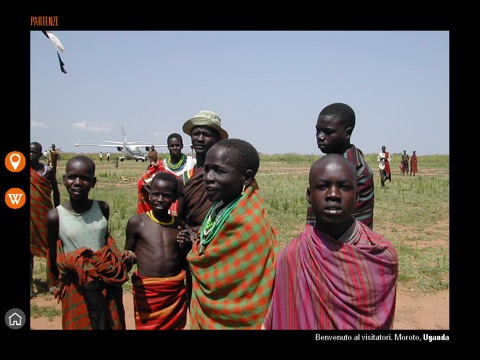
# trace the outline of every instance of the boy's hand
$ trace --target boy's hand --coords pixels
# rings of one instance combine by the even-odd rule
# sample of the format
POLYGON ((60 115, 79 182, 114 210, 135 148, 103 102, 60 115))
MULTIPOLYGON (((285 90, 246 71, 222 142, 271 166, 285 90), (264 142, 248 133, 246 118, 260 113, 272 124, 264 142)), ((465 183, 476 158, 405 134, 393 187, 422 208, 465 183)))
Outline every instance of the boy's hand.
POLYGON ((182 229, 181 226, 177 226, 179 231, 177 235, 177 243, 178 241, 180 247, 182 248, 187 247, 191 247, 193 242, 197 240, 197 234, 188 227, 188 225, 186 229, 182 229))
POLYGON ((136 263, 136 256, 134 252, 130 250, 124 250, 121 254, 122 261, 123 261, 127 268, 127 272, 129 272, 134 264, 136 263))

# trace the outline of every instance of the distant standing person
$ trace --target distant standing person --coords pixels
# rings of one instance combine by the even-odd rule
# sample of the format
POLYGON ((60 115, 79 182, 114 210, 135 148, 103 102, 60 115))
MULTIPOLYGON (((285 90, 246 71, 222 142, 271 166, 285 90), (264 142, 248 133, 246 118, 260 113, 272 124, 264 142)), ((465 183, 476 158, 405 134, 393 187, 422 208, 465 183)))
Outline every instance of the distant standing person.
POLYGON ((414 150, 410 160, 410 165, 411 163, 410 170, 410 176, 413 174, 414 177, 417 172, 418 174, 418 161, 416 153, 416 151, 414 150))
MULTIPOLYGON (((169 151, 169 155, 164 159, 162 160, 163 170, 171 173, 177 177, 181 176, 185 171, 190 171, 194 167, 196 163, 196 159, 189 155, 183 154, 183 140, 181 135, 177 133, 171 133, 167 138, 167 147, 169 151)), ((176 215, 178 214, 178 200, 171 205, 170 212, 176 215)))
MULTIPOLYGON (((208 329, 259 330, 266 315, 273 290, 276 257, 279 249, 276 230, 272 226, 269 220, 264 201, 260 195, 259 186, 255 178, 260 162, 258 152, 250 143, 240 139, 226 139, 216 143, 208 150, 205 161, 203 178, 205 190, 213 205, 208 212, 198 233, 198 241, 194 241, 191 251, 187 255, 193 279, 193 284, 190 310, 191 330, 204 330, 208 329)), ((192 231, 181 230, 179 237, 192 231)))
POLYGON ((108 163, 110 160, 110 156, 111 156, 110 152, 108 152, 107 151, 106 156, 108 163))
POLYGON ((353 212, 358 196, 358 186, 356 170, 350 162, 339 154, 331 153, 317 160, 312 166, 309 173, 309 185, 307 189, 307 198, 312 207, 316 217, 315 226, 308 224, 300 235, 283 247, 278 255, 276 267, 275 285, 268 313, 261 328, 276 330, 392 330, 394 321, 398 272, 398 256, 394 246, 382 236, 353 217, 353 212))
POLYGON ((183 172, 187 171, 193 168, 196 163, 196 159, 189 155, 183 154, 183 140, 181 135, 177 133, 171 133, 167 138, 167 147, 169 151, 169 155, 163 160, 163 166, 166 171, 171 173, 178 177, 183 174, 183 172))
MULTIPOLYGON (((371 228, 373 228, 374 203, 375 199, 374 192, 374 178, 372 170, 365 160, 363 152, 353 144, 351 142, 351 137, 356 124, 356 118, 354 110, 348 105, 343 103, 334 103, 325 107, 319 114, 315 128, 317 145, 321 152, 326 154, 334 153, 342 155, 346 158, 354 165, 357 170, 358 193, 359 197, 353 215, 357 219, 371 228)), ((316 218, 310 203, 307 209, 307 223, 314 224, 316 218)))
POLYGON ((148 212, 135 215, 129 219, 126 228, 126 240, 122 257, 128 269, 136 262, 137 268, 131 277, 135 316, 136 330, 181 330, 185 328, 188 308, 187 299, 187 292, 185 282, 187 265, 186 254, 190 247, 183 242, 177 241, 178 230, 185 225, 180 218, 169 214, 170 207, 176 199, 177 195, 178 182, 176 176, 167 172, 159 172, 153 178, 148 198, 152 208, 148 212))
POLYGON ((401 169, 402 175, 408 174, 409 172, 409 166, 410 160, 409 156, 406 152, 406 150, 404 150, 401 159, 401 169))
POLYGON ((100 161, 103 162, 103 152, 100 152, 99 155, 100 161))
POLYGON ((49 151, 48 160, 47 164, 53 168, 56 171, 60 158, 60 154, 59 150, 56 149, 56 145, 54 144, 52 144, 51 148, 49 151))
POLYGON ((154 145, 151 145, 149 150, 147 154, 147 158, 149 163, 149 166, 153 166, 158 160, 158 154, 156 150, 154 145))
POLYGON ((377 159, 378 162, 379 160, 379 167, 381 183, 381 185, 383 188, 387 179, 391 182, 391 172, 390 163, 392 159, 389 152, 387 151, 386 150, 386 146, 382 146, 382 151, 378 154, 377 159))
POLYGON ((95 164, 91 158, 84 156, 75 156, 67 161, 63 181, 69 195, 69 200, 48 212, 47 217, 47 235, 49 247, 49 255, 47 265, 47 281, 51 293, 62 302, 62 326, 64 330, 125 330, 125 313, 123 303, 123 284, 128 280, 126 269, 115 241, 108 232, 109 206, 105 201, 89 199, 89 192, 96 185, 95 164))
POLYGON ((33 141, 30 145, 30 298, 37 296, 34 291, 33 280, 34 256, 46 258, 48 249, 47 234, 47 226, 46 217, 49 210, 60 204, 60 195, 55 172, 53 168, 47 165, 40 163, 40 159, 42 156, 42 147, 40 143, 33 141), (53 196, 53 205, 52 202, 52 194, 53 196))

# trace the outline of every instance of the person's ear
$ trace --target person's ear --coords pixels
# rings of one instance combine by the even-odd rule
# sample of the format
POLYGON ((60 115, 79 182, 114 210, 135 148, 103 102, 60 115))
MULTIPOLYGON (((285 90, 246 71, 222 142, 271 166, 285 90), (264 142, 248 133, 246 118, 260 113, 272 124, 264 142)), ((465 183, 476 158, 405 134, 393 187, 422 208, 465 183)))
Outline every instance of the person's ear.
POLYGON ((350 139, 351 136, 353 131, 353 127, 347 127, 345 130, 345 135, 346 139, 350 139))
POLYGON ((97 181, 97 178, 95 177, 94 176, 92 180, 92 184, 91 188, 94 188, 97 181))
POLYGON ((249 186, 252 182, 254 178, 254 174, 252 170, 247 170, 244 175, 243 187, 245 188, 245 187, 249 186))
POLYGON ((306 199, 309 204, 311 204, 311 200, 310 196, 311 196, 310 186, 308 186, 306 190, 306 199))

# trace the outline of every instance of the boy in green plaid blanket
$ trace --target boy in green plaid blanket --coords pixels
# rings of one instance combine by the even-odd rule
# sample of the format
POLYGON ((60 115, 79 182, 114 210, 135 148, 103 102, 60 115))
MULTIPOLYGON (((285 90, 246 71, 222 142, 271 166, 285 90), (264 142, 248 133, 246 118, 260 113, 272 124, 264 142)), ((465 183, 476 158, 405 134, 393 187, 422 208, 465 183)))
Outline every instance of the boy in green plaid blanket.
POLYGON ((216 143, 207 152, 205 164, 204 185, 209 199, 213 204, 206 216, 200 229, 196 234, 189 230, 181 230, 179 237, 180 241, 192 240, 192 248, 187 257, 191 270, 193 281, 190 309, 191 329, 260 329, 267 312, 273 289, 276 259, 279 248, 276 231, 271 225, 267 215, 265 204, 259 194, 259 189, 255 176, 259 167, 259 155, 255 148, 248 142, 238 139, 226 139, 216 143))

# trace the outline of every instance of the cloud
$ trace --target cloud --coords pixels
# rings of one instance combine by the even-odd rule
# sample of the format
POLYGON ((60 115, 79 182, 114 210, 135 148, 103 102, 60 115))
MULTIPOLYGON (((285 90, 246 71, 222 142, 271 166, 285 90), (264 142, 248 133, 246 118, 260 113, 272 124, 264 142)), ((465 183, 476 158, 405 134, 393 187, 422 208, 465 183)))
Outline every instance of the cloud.
POLYGON ((44 122, 36 121, 32 120, 31 123, 31 127, 38 128, 51 128, 51 126, 44 122))
POLYGON ((107 132, 111 131, 112 127, 112 123, 98 123, 94 122, 89 124, 86 120, 81 122, 77 122, 72 125, 72 129, 77 130, 83 130, 91 132, 107 132))

